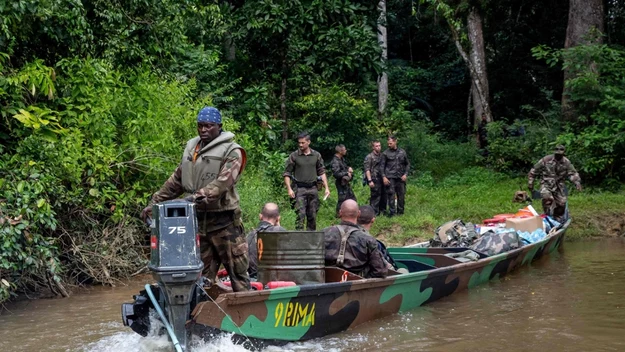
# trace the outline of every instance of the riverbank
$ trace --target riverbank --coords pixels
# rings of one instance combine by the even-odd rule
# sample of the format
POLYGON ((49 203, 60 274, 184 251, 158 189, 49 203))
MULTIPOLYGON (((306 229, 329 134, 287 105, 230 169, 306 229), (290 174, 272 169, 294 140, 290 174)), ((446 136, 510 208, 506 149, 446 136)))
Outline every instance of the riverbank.
MULTIPOLYGON (((526 178, 513 178, 481 168, 474 168, 437 182, 427 175, 410 179, 407 187, 405 215, 391 218, 377 217, 371 232, 387 244, 399 246, 429 240, 438 226, 450 220, 461 219, 466 222, 480 223, 483 219, 490 218, 495 214, 515 212, 524 205, 512 202, 513 193, 526 185, 526 178)), ((570 241, 600 237, 616 237, 625 235, 625 192, 610 193, 586 187, 582 192, 572 190, 569 199, 569 207, 574 223, 567 232, 566 239, 570 241)), ((332 194, 329 199, 322 203, 318 215, 318 228, 320 229, 338 222, 334 215, 336 203, 336 189, 331 185, 332 194)), ((256 225, 258 212, 262 206, 263 201, 255 202, 247 191, 250 186, 241 188, 244 208, 244 212, 254 209, 251 216, 246 216, 246 230, 256 225)), ((293 229, 295 225, 295 215, 289 208, 285 194, 275 195, 282 208, 282 225, 288 229, 293 229)), ((369 196, 369 189, 358 184, 352 184, 359 204, 367 204, 369 196)), ((269 193, 257 188, 253 192, 260 200, 260 195, 269 193)), ((535 200, 534 205, 539 212, 543 209, 539 200, 535 200)), ((267 197, 264 201, 276 201, 267 197)))
MULTIPOLYGON (((401 246, 429 240, 438 226, 450 220, 461 219, 466 222, 480 223, 483 219, 490 218, 495 214, 515 212, 524 205, 512 202, 513 193, 526 183, 525 178, 513 178, 481 168, 472 168, 440 181, 436 181, 427 175, 410 177, 407 188, 405 214, 394 218, 378 217, 370 232, 390 246, 401 246)), ((625 237, 625 192, 610 193, 590 188, 586 188, 583 192, 572 191, 569 200, 570 210, 574 222, 567 232, 565 239, 571 241, 610 237, 625 237)), ((295 213, 291 210, 286 191, 282 188, 278 189, 260 175, 258 170, 249 170, 238 187, 243 212, 245 229, 248 231, 257 226, 259 212, 265 202, 277 202, 281 208, 281 225, 288 229, 295 229, 295 213)), ((336 191, 331 181, 331 195, 329 199, 321 202, 318 217, 318 230, 339 222, 335 217, 336 191)), ((360 204, 368 204, 369 189, 354 182, 353 188, 360 204)), ((28 293, 28 297, 47 297, 55 295, 44 289, 28 293)), ((137 244, 143 239, 145 234, 136 229, 137 244)), ((541 211, 540 201, 535 202, 536 210, 541 211)), ((126 265, 125 258, 117 258, 119 262, 126 265)), ((114 282, 123 278, 116 275, 114 282)), ((12 300, 20 300, 19 295, 12 300)))

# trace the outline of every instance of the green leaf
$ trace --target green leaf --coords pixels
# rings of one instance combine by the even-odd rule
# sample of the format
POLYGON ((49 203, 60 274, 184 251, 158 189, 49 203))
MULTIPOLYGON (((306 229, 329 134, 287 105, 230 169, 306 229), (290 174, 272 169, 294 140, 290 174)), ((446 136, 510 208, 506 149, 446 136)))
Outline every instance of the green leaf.
POLYGON ((46 129, 40 131, 40 136, 45 140, 49 142, 56 142, 57 140, 57 134, 55 134, 52 130, 46 129))
POLYGON ((99 190, 95 188, 91 188, 89 191, 89 195, 94 196, 92 197, 96 197, 100 195, 99 190))
POLYGON ((44 199, 39 199, 37 202, 37 207, 40 208, 44 206, 46 202, 46 200, 44 199))

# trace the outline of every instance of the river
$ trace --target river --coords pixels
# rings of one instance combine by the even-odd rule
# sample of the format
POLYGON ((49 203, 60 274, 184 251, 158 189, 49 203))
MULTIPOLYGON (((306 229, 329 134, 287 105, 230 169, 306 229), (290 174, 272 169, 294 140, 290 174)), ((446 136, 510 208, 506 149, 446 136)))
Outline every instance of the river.
MULTIPOLYGON (((565 243, 561 251, 523 268, 500 280, 496 280, 471 290, 458 293, 407 313, 396 315, 362 325, 352 330, 325 338, 265 349, 270 352, 297 351, 483 351, 625 351, 625 239, 606 239, 601 241, 565 243)), ((135 282, 127 286, 111 288, 95 287, 76 294, 66 299, 46 299, 14 303, 7 306, 0 316, 0 351, 83 351, 106 352, 139 351, 169 351, 167 338, 148 337, 144 339, 123 326, 120 317, 120 303, 132 301, 132 296, 142 287, 144 282, 135 282)), ((196 346, 194 352, 217 351, 246 351, 243 347, 234 345, 227 335, 216 340, 196 346)))

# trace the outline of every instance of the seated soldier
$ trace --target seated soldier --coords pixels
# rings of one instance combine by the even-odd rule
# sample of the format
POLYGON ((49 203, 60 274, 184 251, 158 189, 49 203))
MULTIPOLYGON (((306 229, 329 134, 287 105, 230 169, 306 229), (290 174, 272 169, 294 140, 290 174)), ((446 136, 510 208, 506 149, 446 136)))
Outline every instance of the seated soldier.
POLYGON ((286 229, 280 226, 280 214, 278 205, 274 203, 266 203, 262 209, 261 213, 259 215, 260 222, 256 229, 252 230, 248 235, 247 238, 249 258, 249 263, 248 272, 251 278, 255 278, 257 276, 258 266, 257 268, 258 260, 257 233, 260 232, 275 232, 286 231, 286 229))
MULTIPOLYGON (((371 227, 375 221, 375 211, 373 207, 369 205, 365 205, 359 207, 360 213, 357 220, 358 225, 362 227, 366 233, 374 238, 370 231, 371 227)), ((381 241, 376 239, 378 247, 382 254, 387 269, 392 270, 397 270, 396 264, 393 259, 389 255, 385 245, 381 241)))
POLYGON ((357 219, 359 215, 359 210, 358 205, 354 200, 348 199, 342 203, 339 212, 341 223, 324 229, 326 254, 324 263, 328 266, 336 266, 366 278, 382 278, 386 277, 388 271, 376 240, 365 232, 361 227, 357 225, 357 219))

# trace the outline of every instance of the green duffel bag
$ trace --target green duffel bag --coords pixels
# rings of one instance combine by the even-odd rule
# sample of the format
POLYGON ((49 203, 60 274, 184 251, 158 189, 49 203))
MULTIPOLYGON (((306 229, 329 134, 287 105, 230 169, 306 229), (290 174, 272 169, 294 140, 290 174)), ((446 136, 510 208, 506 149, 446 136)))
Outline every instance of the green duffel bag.
POLYGON ((515 231, 505 231, 498 233, 492 231, 488 231, 475 241, 469 248, 473 249, 473 250, 490 256, 506 252, 520 247, 520 243, 518 235, 515 231))

